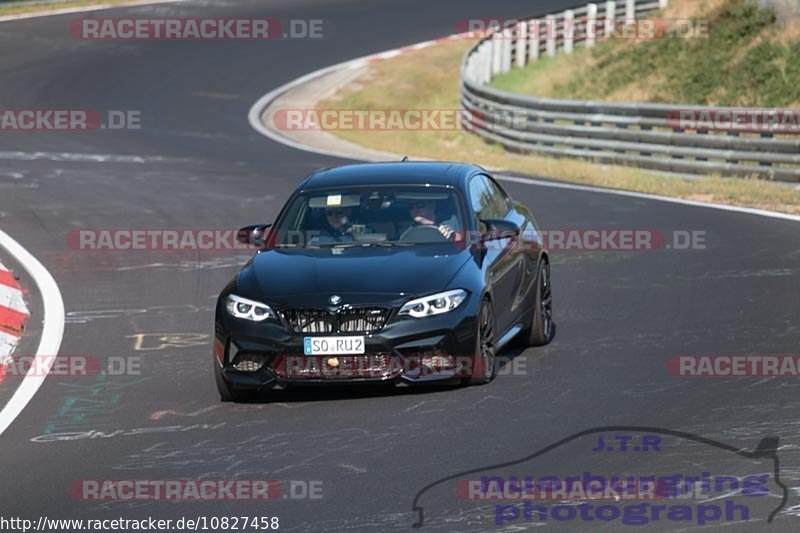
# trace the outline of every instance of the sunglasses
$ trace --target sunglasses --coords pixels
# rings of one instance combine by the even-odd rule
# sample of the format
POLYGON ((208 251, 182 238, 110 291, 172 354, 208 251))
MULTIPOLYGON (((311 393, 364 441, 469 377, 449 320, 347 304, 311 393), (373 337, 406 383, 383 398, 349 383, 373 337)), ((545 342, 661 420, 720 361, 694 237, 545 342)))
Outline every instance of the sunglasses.
POLYGON ((420 202, 415 202, 411 204, 411 207, 417 209, 421 209, 429 207, 433 207, 433 202, 419 201, 420 202))
POLYGON ((335 210, 326 210, 325 214, 327 215, 325 216, 341 216, 345 214, 345 211, 342 209, 337 209, 335 210))

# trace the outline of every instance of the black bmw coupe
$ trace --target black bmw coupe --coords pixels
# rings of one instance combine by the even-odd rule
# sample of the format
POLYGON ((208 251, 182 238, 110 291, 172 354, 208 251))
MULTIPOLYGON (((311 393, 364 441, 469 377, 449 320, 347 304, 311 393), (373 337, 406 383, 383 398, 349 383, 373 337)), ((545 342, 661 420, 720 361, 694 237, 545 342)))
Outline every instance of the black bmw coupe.
POLYGON ((214 360, 216 382, 223 401, 242 401, 258 390, 280 389, 298 385, 384 382, 393 384, 442 383, 480 384, 489 382, 497 375, 497 350, 516 337, 528 345, 546 345, 554 335, 549 259, 533 216, 525 206, 513 200, 484 169, 470 164, 405 162, 365 164, 320 170, 304 180, 294 191, 273 225, 252 225, 239 230, 238 240, 259 247, 256 254, 221 292, 216 306, 214 360))

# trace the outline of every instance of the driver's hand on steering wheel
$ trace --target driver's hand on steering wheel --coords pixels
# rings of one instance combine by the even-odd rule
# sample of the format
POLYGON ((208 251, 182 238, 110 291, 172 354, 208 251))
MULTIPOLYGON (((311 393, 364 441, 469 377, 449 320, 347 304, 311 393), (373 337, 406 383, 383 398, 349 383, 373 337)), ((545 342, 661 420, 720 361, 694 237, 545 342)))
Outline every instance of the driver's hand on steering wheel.
POLYGON ((454 230, 449 226, 445 224, 442 224, 438 226, 439 233, 440 232, 446 239, 450 239, 454 232, 454 230))

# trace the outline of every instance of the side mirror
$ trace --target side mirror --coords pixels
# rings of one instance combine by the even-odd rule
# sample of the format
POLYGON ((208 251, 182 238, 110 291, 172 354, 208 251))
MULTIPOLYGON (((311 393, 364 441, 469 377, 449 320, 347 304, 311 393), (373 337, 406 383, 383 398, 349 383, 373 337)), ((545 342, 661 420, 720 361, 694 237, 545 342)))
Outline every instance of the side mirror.
POLYGON ((268 234, 267 230, 272 224, 257 224, 246 226, 238 230, 236 237, 236 240, 240 243, 251 246, 255 246, 260 248, 264 246, 268 234))
POLYGON ((521 230, 519 225, 511 221, 504 219, 482 219, 479 221, 486 225, 487 229, 486 233, 482 235, 481 242, 515 237, 519 235, 521 230))

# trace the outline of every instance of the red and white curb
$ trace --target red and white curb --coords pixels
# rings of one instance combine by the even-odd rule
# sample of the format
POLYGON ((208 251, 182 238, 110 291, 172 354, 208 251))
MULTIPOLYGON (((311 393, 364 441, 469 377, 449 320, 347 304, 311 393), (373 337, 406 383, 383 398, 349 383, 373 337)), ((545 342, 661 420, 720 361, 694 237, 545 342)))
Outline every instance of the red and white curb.
POLYGON ((0 261, 0 384, 4 381, 6 373, 6 367, 24 329, 24 325, 30 315, 29 311, 23 297, 23 291, 13 274, 0 261))
MULTIPOLYGON (((36 357, 50 356, 45 359, 43 368, 32 365, 11 397, 0 410, 0 436, 4 433, 29 403, 44 382, 55 361, 54 355, 58 355, 63 337, 65 321, 65 313, 63 299, 57 283, 47 269, 28 250, 0 228, 0 248, 11 257, 26 273, 26 279, 30 279, 32 289, 34 286, 42 301, 41 322, 42 326, 39 343, 35 353, 36 357)), ((9 289, 4 289, 8 296, 7 304, 19 306, 20 299, 23 295, 19 293, 19 286, 13 276, 3 274, 5 280, 14 280, 9 289)), ((12 335, 14 346, 20 335, 12 335)), ((13 328, 14 332, 21 333, 21 327, 18 332, 13 328)))

